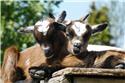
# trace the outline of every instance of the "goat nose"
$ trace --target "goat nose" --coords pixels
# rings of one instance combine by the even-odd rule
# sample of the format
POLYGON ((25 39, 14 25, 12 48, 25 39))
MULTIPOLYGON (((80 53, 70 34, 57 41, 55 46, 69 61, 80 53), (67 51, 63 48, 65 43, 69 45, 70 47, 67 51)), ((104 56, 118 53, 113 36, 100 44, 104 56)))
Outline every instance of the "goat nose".
POLYGON ((49 49, 45 49, 47 50, 44 50, 45 54, 49 54, 50 50, 49 49))
POLYGON ((74 43, 74 47, 80 48, 81 47, 81 43, 74 43))
POLYGON ((46 55, 47 54, 48 54, 50 50, 50 47, 47 47, 43 48, 43 49, 46 55))

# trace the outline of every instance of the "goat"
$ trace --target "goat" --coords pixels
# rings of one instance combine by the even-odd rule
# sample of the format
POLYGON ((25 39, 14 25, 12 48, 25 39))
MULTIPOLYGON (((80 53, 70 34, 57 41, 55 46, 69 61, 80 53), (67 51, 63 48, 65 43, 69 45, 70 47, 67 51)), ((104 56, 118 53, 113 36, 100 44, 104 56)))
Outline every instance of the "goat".
POLYGON ((62 63, 65 63, 62 65, 69 66, 77 66, 90 67, 109 68, 125 68, 125 52, 123 51, 111 50, 113 49, 102 51, 89 51, 87 50, 88 42, 92 34, 103 31, 107 26, 107 23, 102 23, 97 25, 91 26, 83 21, 86 19, 82 19, 84 20, 76 20, 65 23, 67 28, 66 27, 66 31, 65 33, 68 39, 68 42, 67 49, 70 53, 70 55, 66 56, 67 57, 63 59, 62 63), (72 62, 68 64, 67 62, 72 62))
MULTIPOLYGON (((98 68, 96 67, 103 68, 124 68, 124 62, 125 52, 121 51, 116 51, 112 49, 117 49, 112 47, 111 47, 107 49, 100 52, 101 51, 88 51, 89 49, 87 51, 88 41, 91 36, 93 32, 94 33, 102 31, 106 28, 107 24, 108 23, 104 23, 94 26, 90 27, 90 25, 87 25, 78 20, 74 21, 69 21, 71 22, 66 21, 64 24, 66 25, 66 29, 64 30, 63 30, 68 40, 64 49, 67 49, 67 51, 70 52, 65 55, 62 55, 65 57, 61 57, 60 63, 59 63, 62 68, 69 67, 84 67, 88 68, 89 67, 93 67, 98 68), (74 25, 76 24, 80 24, 80 26, 78 25, 74 25), (84 31, 81 31, 82 30, 84 31), (111 50, 108 50, 109 49, 111 50), (117 62, 114 62, 115 61, 117 62)), ((33 72, 37 74, 37 76, 33 75, 34 78, 40 78, 44 75, 39 73, 41 71, 45 69, 40 67, 39 67, 35 67, 30 69, 36 72, 33 72)), ((55 57, 58 58, 56 61, 60 60, 58 59, 59 56, 55 57)), ((87 18, 87 16, 83 19, 87 18)), ((91 48, 94 49, 96 48, 91 48)), ((118 48, 117 50, 119 50, 118 48)), ((60 56, 62 56, 61 54, 60 56)))
POLYGON ((54 58, 56 54, 58 57, 60 50, 61 52, 62 48, 64 45, 65 40, 63 32, 57 31, 64 28, 63 24, 60 23, 65 19, 66 13, 64 12, 66 11, 62 12, 60 16, 57 20, 57 23, 55 20, 54 15, 53 17, 51 13, 50 16, 50 18, 46 20, 42 21, 38 21, 34 26, 27 27, 19 30, 17 31, 24 32, 33 32, 34 34, 34 36, 39 44, 40 44, 40 47, 37 43, 36 45, 29 48, 21 52, 17 51, 17 48, 14 46, 13 46, 9 48, 5 51, 4 60, 2 67, 2 73, 3 73, 2 77, 5 83, 12 83, 19 80, 30 79, 31 79, 31 76, 29 74, 29 68, 33 66, 38 66, 42 65, 42 66, 46 65, 50 65, 56 63, 55 61, 54 63, 55 58, 54 58), (56 40, 53 39, 55 38, 56 40), (12 75, 13 74, 15 75, 12 75))

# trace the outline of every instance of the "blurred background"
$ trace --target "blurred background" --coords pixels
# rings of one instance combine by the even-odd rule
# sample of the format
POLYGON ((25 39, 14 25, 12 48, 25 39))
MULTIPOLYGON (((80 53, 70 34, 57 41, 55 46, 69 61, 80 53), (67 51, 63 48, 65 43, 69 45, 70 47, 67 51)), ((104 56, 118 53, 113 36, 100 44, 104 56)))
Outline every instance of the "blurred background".
POLYGON ((79 19, 84 16, 90 12, 92 13, 88 19, 88 23, 92 24, 90 25, 98 24, 104 22, 108 22, 109 24, 108 28, 104 31, 91 37, 90 41, 88 42, 91 44, 98 44, 105 45, 116 46, 125 49, 125 1, 121 0, 104 0, 106 1, 98 0, 86 0, 88 1, 80 0, 2 0, 1 3, 0 7, 1 11, 1 20, 0 35, 1 41, 0 43, 1 47, 0 56, 1 60, 0 64, 2 64, 3 55, 6 48, 12 45, 16 45, 19 49, 20 51, 35 44, 35 41, 32 34, 20 34, 15 31, 21 27, 32 25, 39 20, 44 18, 47 17, 49 12, 53 13, 56 17, 57 16, 64 10, 68 11, 67 12, 67 16, 66 19, 72 19, 70 20, 79 19))

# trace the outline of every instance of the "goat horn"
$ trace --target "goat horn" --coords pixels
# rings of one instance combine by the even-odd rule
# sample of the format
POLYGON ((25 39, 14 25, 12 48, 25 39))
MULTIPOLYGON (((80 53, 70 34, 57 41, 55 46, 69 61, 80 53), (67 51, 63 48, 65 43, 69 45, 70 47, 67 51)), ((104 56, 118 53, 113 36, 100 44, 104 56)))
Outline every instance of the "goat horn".
POLYGON ((62 11, 62 12, 57 20, 57 22, 62 23, 64 20, 66 16, 66 11, 62 11))
POLYGON ((54 15, 51 13, 48 14, 50 18, 55 19, 54 15))
POLYGON ((83 23, 87 18, 88 18, 90 14, 87 14, 85 17, 80 19, 83 23))

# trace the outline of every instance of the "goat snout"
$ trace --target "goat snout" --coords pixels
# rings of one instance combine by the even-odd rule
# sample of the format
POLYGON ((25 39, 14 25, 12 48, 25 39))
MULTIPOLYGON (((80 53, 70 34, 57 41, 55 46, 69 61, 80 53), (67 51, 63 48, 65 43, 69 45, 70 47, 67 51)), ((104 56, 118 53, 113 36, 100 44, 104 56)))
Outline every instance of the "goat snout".
POLYGON ((82 46, 83 45, 79 42, 75 42, 73 45, 73 51, 75 54, 79 54, 82 46))
POLYGON ((74 45, 73 46, 77 48, 81 48, 81 43, 74 43, 74 45))
POLYGON ((43 49, 46 55, 47 54, 50 52, 50 47, 46 46, 48 47, 44 47, 43 49))

